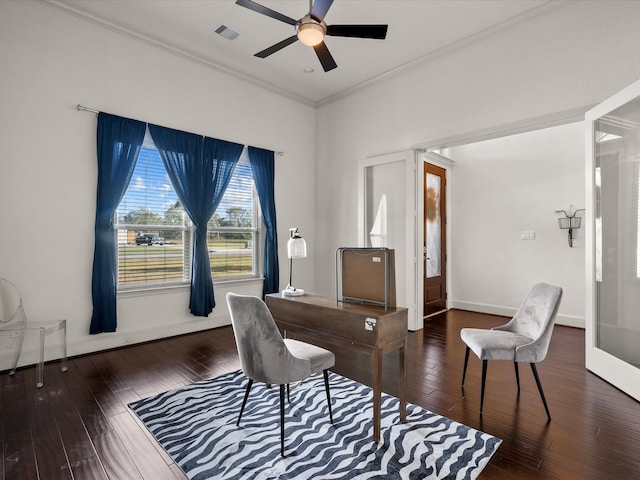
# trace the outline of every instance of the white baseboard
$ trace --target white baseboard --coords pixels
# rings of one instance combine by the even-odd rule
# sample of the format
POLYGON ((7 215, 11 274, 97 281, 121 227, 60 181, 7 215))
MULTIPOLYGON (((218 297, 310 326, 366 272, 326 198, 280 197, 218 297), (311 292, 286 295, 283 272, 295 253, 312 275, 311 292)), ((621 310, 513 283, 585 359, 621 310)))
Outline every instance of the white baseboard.
MULTIPOLYGON (((451 308, 495 315, 511 317, 516 313, 517 308, 498 305, 486 304, 473 302, 457 301, 451 301, 451 308)), ((555 324, 585 329, 585 318, 576 316, 558 313, 555 324)))
MULTIPOLYGON (((67 347, 68 357, 83 355, 146 342, 215 328, 231 324, 229 315, 225 310, 222 314, 205 317, 198 317, 188 322, 178 324, 158 325, 151 328, 136 331, 107 333, 93 336, 90 342, 86 339, 72 340, 68 339, 67 347)), ((27 335, 20 357, 18 367, 33 365, 38 362, 39 350, 35 336, 27 335)), ((48 335, 45 341, 45 362, 59 359, 63 353, 57 334, 48 335)), ((0 352, 0 371, 9 369, 13 358, 13 351, 9 348, 3 348, 0 352)))

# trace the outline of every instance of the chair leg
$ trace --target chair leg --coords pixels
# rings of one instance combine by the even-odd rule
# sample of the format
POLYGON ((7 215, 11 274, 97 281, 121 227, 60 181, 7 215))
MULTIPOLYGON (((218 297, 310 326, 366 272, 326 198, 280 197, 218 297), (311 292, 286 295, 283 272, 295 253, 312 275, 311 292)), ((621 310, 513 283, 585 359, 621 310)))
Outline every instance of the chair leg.
POLYGON ((333 423, 332 409, 330 396, 329 381, 328 374, 328 370, 325 369, 323 372, 324 378, 325 388, 328 406, 330 418, 331 423, 333 423))
POLYGON ((24 341, 24 336, 25 332, 24 328, 16 328, 17 335, 16 342, 14 353, 14 358, 12 366, 9 372, 9 375, 14 375, 16 370, 17 366, 21 353, 22 348, 24 341))
POLYGON ((486 379, 487 365, 488 361, 483 359, 482 368, 481 393, 480 412, 481 416, 482 415, 484 399, 485 387, 486 379))
POLYGON ((246 389, 243 401, 239 415, 236 425, 238 426, 244 410, 253 382, 253 380, 252 379, 248 379, 248 383, 246 389))
POLYGON ((535 364, 536 363, 530 363, 531 367, 538 389, 549 421, 551 418, 547 403, 544 394, 543 390, 537 371, 535 364))
POLYGON ((464 384, 466 375, 467 367, 468 363, 469 355, 470 348, 468 346, 466 347, 465 356, 463 372, 462 381, 461 387, 464 388, 464 384))
POLYGON ((517 386, 517 390, 518 396, 520 393, 520 388, 519 373, 518 362, 514 361, 514 365, 516 378, 517 386))
POLYGON ((37 387, 39 388, 43 386, 44 358, 44 354, 46 334, 46 329, 43 327, 41 327, 39 332, 40 336, 39 361, 37 365, 37 387))
POLYGON ((286 390, 287 402, 290 403, 290 384, 286 384, 286 390))
POLYGON ((281 444, 281 456, 284 457, 284 420, 285 422, 284 415, 284 403, 285 389, 283 383, 280 386, 280 422, 281 444))
POLYGON ((68 369, 67 354, 67 332, 66 319, 60 320, 59 329, 59 336, 63 349, 63 356, 61 360, 61 371, 65 373, 68 369))

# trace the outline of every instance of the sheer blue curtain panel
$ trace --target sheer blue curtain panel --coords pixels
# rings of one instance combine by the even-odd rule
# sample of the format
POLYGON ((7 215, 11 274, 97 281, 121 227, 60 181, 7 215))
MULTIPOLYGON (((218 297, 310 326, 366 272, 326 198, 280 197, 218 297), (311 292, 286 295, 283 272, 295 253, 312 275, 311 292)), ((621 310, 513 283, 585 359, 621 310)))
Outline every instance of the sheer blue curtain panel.
POLYGON ((93 262, 92 285, 93 312, 90 327, 90 334, 95 334, 115 331, 117 326, 116 301, 117 289, 117 244, 113 221, 114 213, 128 186, 142 145, 146 129, 146 123, 101 112, 98 115, 97 138, 97 151, 98 171, 94 258, 93 262))
POLYGON ((215 306, 215 300, 207 242, 207 223, 217 208, 228 185, 238 160, 243 149, 243 145, 193 134, 160 126, 148 124, 150 133, 161 157, 177 195, 194 225, 194 234, 190 299, 189 307, 192 314, 198 316, 208 316, 215 306))
POLYGON ((277 240, 276 210, 274 197, 275 171, 274 152, 272 151, 249 146, 248 150, 250 162, 266 230, 264 261, 264 276, 263 295, 279 292, 279 272, 277 240))

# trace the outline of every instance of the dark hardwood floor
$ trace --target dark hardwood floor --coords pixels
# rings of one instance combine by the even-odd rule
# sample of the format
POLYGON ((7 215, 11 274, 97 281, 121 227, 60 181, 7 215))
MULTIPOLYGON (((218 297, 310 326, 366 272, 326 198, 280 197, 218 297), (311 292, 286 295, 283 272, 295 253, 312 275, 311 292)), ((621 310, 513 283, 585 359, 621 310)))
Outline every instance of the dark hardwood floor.
MULTIPOLYGON (((483 418, 479 416, 480 360, 471 355, 464 393, 460 387, 464 348, 459 336, 460 329, 469 326, 485 328, 504 323, 505 318, 460 311, 451 311, 428 322, 425 330, 409 333, 408 362, 408 401, 437 413, 502 438, 503 442, 479 479, 640 479, 640 404, 584 369, 584 332, 578 329, 556 326, 547 359, 537 366, 553 419, 548 422, 529 368, 521 368, 521 394, 517 397, 513 367, 510 362, 490 362, 483 418)), ((2 478, 19 480, 96 479, 156 480, 185 478, 126 406, 129 402, 240 368, 230 326, 70 359, 68 373, 61 373, 57 362, 45 365, 45 387, 36 390, 35 367, 22 368, 14 376, 2 375, 3 388, 0 419, 3 439, 2 478)), ((367 358, 339 353, 336 372, 366 383, 370 382, 367 358)), ((397 354, 390 354, 385 360, 384 390, 397 396, 397 354)))

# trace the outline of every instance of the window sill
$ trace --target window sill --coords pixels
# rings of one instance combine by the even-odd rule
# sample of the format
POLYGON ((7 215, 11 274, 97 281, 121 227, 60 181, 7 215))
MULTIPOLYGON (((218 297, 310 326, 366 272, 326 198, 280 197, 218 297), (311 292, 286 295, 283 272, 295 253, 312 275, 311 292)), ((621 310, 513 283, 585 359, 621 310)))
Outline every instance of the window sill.
MULTIPOLYGON (((161 295, 185 292, 189 292, 190 284, 171 284, 148 287, 128 287, 118 290, 117 295, 120 298, 130 298, 154 295, 161 295)), ((214 289, 226 285, 248 285, 256 283, 263 284, 264 278, 262 277, 253 277, 249 278, 220 280, 214 280, 214 289)))
POLYGON ((189 291, 189 284, 184 284, 172 284, 153 286, 146 287, 138 286, 126 287, 118 290, 117 296, 121 298, 138 297, 152 295, 159 295, 189 291))

